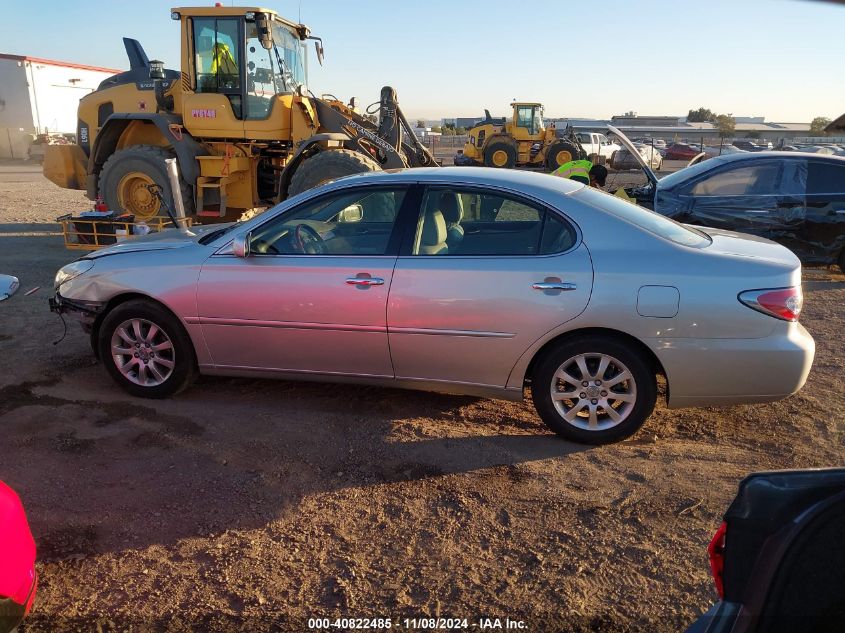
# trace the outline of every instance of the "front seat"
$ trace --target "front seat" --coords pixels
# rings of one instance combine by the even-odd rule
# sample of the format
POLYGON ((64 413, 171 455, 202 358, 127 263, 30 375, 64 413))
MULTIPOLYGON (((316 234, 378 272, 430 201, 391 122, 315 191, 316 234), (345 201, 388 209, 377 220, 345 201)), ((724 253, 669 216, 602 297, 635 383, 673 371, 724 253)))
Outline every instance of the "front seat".
POLYGON ((446 224, 442 213, 438 210, 426 211, 423 217, 422 226, 418 234, 417 241, 414 251, 415 254, 424 255, 443 255, 448 253, 448 246, 446 242, 447 234, 446 224))
POLYGON ((446 242, 451 252, 457 251, 458 247, 464 238, 464 230, 460 223, 463 217, 462 206, 456 193, 450 192, 444 192, 440 194, 439 203, 439 209, 443 215, 446 224, 447 232, 446 242))

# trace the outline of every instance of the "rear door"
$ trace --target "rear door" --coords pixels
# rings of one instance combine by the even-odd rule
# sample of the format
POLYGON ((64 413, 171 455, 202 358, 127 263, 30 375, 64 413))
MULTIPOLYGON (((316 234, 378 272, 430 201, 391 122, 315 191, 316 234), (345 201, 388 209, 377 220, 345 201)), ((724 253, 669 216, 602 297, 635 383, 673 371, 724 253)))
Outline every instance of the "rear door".
POLYGON ((816 261, 820 263, 832 263, 837 261, 845 246, 845 161, 809 159, 808 163, 807 184, 807 211, 805 227, 798 237, 802 243, 806 261, 816 261))
POLYGON ((388 304, 388 326, 391 355, 397 379, 431 380, 504 387, 514 365, 523 352, 542 335, 582 313, 589 300, 593 274, 591 262, 576 226, 555 210, 511 193, 485 188, 468 186, 444 187, 427 187, 414 233, 406 240, 395 269, 388 304), (441 215, 452 222, 440 235, 441 215))

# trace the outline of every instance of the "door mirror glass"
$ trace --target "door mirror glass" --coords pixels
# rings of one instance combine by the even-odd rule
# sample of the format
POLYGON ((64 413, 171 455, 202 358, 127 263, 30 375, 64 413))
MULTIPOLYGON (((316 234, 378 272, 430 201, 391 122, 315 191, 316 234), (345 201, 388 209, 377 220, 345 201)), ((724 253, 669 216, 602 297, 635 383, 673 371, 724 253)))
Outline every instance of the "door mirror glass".
POLYGON ((324 55, 324 49, 321 41, 316 39, 315 44, 315 48, 318 61, 321 66, 323 65, 324 55))
POLYGON ((338 223, 351 223, 363 221, 363 207, 359 204, 354 204, 347 207, 340 212, 337 219, 338 223))
POLYGON ((232 243, 232 252, 236 257, 245 258, 249 257, 250 253, 250 241, 251 233, 243 233, 235 236, 232 243))
POLYGON ((15 293, 19 287, 19 282, 16 277, 8 275, 0 275, 0 301, 7 299, 15 293))

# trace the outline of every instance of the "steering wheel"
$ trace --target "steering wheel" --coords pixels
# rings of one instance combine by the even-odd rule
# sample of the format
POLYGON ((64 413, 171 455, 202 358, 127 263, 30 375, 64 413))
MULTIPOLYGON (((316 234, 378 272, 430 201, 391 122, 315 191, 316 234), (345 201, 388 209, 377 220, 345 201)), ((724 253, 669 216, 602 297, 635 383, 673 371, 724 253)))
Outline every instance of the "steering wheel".
POLYGON ((327 253, 325 243, 317 231, 307 224, 300 224, 296 226, 294 233, 294 248, 303 254, 314 254, 321 255, 327 253))

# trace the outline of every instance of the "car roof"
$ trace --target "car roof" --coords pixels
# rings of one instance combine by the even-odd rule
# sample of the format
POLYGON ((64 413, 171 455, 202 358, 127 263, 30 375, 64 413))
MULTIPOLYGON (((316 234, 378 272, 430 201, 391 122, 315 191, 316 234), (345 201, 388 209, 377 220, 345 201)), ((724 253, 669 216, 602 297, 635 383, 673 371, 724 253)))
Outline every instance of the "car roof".
POLYGON ((544 173, 518 170, 481 167, 445 166, 441 167, 418 168, 368 172, 339 179, 335 182, 351 185, 355 183, 396 182, 405 182, 489 185, 512 189, 519 191, 527 188, 544 190, 554 194, 570 194, 584 187, 582 183, 544 173))
POLYGON ((762 152, 734 153, 716 157, 710 160, 722 162, 732 162, 748 160, 767 160, 777 158, 788 158, 793 159, 798 158, 833 159, 841 163, 845 163, 845 157, 840 157, 829 155, 821 155, 810 152, 780 151, 767 151, 762 152))

